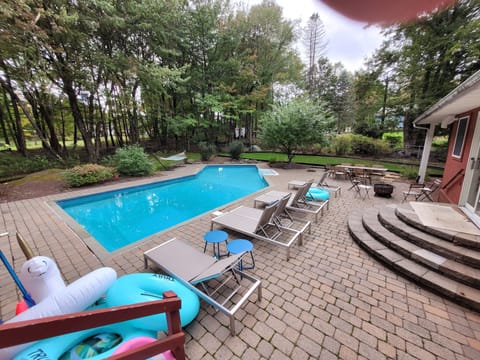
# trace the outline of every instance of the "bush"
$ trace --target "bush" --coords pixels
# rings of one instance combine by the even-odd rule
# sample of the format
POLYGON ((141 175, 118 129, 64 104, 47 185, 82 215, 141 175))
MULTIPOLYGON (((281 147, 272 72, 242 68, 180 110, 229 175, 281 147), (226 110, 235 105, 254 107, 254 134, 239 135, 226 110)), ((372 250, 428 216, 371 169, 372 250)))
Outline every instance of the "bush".
POLYGON ((402 148, 403 146, 403 134, 401 133, 394 133, 390 132, 392 133, 384 133, 382 139, 388 143, 392 149, 397 150, 402 148))
POLYGON ((117 159, 115 155, 106 155, 101 159, 100 164, 107 167, 112 167, 116 168, 118 164, 118 163, 117 159))
POLYGON ((26 158, 22 156, 8 157, 2 158, 0 166, 8 169, 8 175, 21 174, 27 174, 55 167, 57 165, 54 161, 50 161, 46 156, 40 155, 36 155, 32 157, 26 158))
POLYGON ((357 155, 382 155, 390 153, 391 149, 389 145, 385 140, 375 139, 361 135, 355 134, 342 134, 335 137, 332 141, 333 152, 337 155, 348 155, 352 154, 357 155))
POLYGON ((213 144, 205 142, 199 142, 198 145, 201 158, 202 161, 208 161, 216 152, 216 146, 213 144))
POLYGON ((418 167, 408 166, 402 166, 401 171, 400 169, 400 174, 408 179, 412 180, 417 178, 418 174, 418 167))
POLYGON ((333 149, 333 153, 337 155, 344 155, 351 154, 352 152, 352 135, 350 134, 341 134, 343 135, 339 135, 332 139, 331 146, 333 149))
POLYGON ((63 172, 63 176, 67 182, 67 186, 72 187, 78 187, 89 184, 93 184, 103 182, 112 178, 116 175, 115 169, 95 164, 85 164, 76 166, 63 172))
POLYGON ((138 145, 132 145, 122 148, 118 148, 114 156, 114 159, 116 163, 117 170, 121 175, 132 176, 142 176, 151 174, 153 171, 153 165, 148 156, 144 151, 144 149, 138 145))
POLYGON ((228 153, 229 152, 231 158, 235 160, 239 160, 241 155, 244 150, 244 145, 242 141, 237 141, 239 140, 231 142, 228 149, 228 153))
POLYGON ((382 137, 383 131, 381 125, 377 123, 373 122, 359 122, 355 124, 353 131, 357 134, 372 138, 376 138, 377 139, 382 137))

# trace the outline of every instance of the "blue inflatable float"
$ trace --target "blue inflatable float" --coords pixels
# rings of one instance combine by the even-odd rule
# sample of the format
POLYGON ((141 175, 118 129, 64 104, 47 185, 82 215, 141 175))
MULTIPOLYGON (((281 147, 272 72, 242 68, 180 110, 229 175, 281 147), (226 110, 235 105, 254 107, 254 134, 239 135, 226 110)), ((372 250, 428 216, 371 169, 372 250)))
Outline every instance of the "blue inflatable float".
POLYGON ((318 201, 324 201, 329 200, 330 196, 329 192, 328 191, 321 188, 310 188, 306 196, 307 200, 318 201))
MULTIPOLYGON (((163 292, 168 291, 174 291, 180 299, 182 303, 180 311, 181 325, 185 326, 195 319, 199 311, 200 303, 198 296, 182 284, 171 277, 166 275, 147 273, 135 273, 126 275, 118 279, 109 289, 106 296, 106 303, 110 306, 118 306, 162 299, 163 292)), ((132 320, 128 322, 133 326, 140 329, 158 331, 164 331, 168 329, 165 312, 160 314, 132 320)))
POLYGON ((147 337, 155 338, 156 333, 152 331, 139 330, 125 323, 121 323, 72 333, 52 338, 42 340, 24 350, 14 357, 14 360, 78 360, 82 359, 95 360, 100 360, 113 355, 120 346, 125 343, 140 337, 147 337))
MULTIPOLYGON (((103 359, 117 353, 123 347, 131 343, 137 343, 139 339, 156 338, 157 331, 166 331, 168 327, 165 313, 159 314, 110 325, 67 334, 39 341, 30 346, 15 356, 13 360, 78 360, 82 359, 95 360, 103 359)), ((108 290, 105 299, 89 309, 89 310, 137 303, 162 299, 164 291, 174 291, 181 300, 182 304, 180 311, 181 325, 185 326, 195 319, 199 311, 200 304, 198 296, 179 282, 169 276, 149 273, 139 273, 126 275, 116 280, 108 290)))

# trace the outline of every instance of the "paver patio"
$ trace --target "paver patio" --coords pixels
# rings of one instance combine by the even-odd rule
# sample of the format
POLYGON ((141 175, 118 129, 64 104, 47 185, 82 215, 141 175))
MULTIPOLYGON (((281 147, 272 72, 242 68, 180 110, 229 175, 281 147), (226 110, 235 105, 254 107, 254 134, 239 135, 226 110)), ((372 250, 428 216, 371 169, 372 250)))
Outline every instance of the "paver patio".
MULTIPOLYGON (((272 245, 253 240, 256 266, 251 272, 263 282, 263 301, 250 303, 237 314, 237 337, 230 336, 227 318, 204 303, 195 321, 183 329, 187 335, 186 352, 188 359, 445 359, 480 359, 480 314, 462 307, 418 286, 393 272, 372 258, 351 239, 346 224, 348 216, 352 209, 377 207, 400 202, 407 184, 395 182, 394 196, 390 199, 371 196, 363 201, 348 190, 349 181, 328 179, 329 183, 343 186, 342 195, 331 200, 330 208, 317 224, 312 223, 312 234, 305 235, 304 246, 292 248, 290 261, 285 261, 284 250, 272 245)), ((49 205, 49 201, 90 193, 94 190, 81 190, 58 195, 1 204, 0 232, 8 231, 10 236, 0 237, 0 247, 19 273, 25 258, 15 239, 15 232, 20 231, 36 253, 54 258, 67 284, 92 270, 102 266, 112 266, 119 275, 143 271, 143 251, 174 237, 188 240, 203 251, 203 234, 210 229, 211 213, 205 214, 174 228, 155 235, 107 257, 96 257, 49 205)), ((0 317, 5 320, 14 315, 16 303, 21 296, 6 270, 2 270, 0 281, 0 317)), ((319 177, 321 173, 304 170, 279 170, 279 176, 266 176, 272 190, 287 191, 288 180, 306 180, 319 177)), ((199 170, 204 165, 194 164, 163 173, 159 176, 130 183, 127 186, 190 174, 199 170)), ((240 204, 252 206, 257 193, 218 210, 232 209, 240 204)), ((95 188, 95 192, 109 190, 126 186, 122 184, 95 188)))

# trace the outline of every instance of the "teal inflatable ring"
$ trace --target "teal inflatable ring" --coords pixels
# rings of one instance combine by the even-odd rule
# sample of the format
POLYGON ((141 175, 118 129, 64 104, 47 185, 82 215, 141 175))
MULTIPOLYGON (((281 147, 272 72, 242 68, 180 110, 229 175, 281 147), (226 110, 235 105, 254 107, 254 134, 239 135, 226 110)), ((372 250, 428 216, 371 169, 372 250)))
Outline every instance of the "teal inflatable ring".
POLYGON ((112 355, 125 343, 133 340, 139 337, 147 337, 156 338, 156 332, 136 329, 129 325, 127 321, 122 323, 116 324, 81 331, 41 340, 28 347, 15 356, 13 360, 37 360, 41 359, 72 360, 102 360, 112 355))
MULTIPOLYGON (((195 319, 199 311, 200 303, 198 296, 184 285, 170 276, 148 273, 136 273, 125 275, 116 280, 109 289, 106 296, 106 304, 109 306, 116 306, 159 300, 163 298, 163 292, 168 291, 174 291, 181 300, 181 306, 180 313, 181 325, 185 326, 195 319)), ((165 313, 155 315, 131 320, 130 319, 129 324, 138 329, 158 331, 166 331, 168 327, 165 313)))
POLYGON ((320 201, 324 201, 329 200, 330 196, 329 192, 326 190, 319 188, 310 188, 307 194, 307 200, 320 201))

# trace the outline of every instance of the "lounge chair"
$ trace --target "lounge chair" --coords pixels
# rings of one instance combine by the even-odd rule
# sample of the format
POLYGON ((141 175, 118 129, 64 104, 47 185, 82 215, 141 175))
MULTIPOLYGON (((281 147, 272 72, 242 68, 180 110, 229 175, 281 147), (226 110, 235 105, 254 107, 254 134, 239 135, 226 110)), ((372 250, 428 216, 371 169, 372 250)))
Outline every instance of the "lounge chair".
POLYGON ((212 256, 197 250, 183 241, 174 238, 143 253, 146 269, 149 261, 165 272, 179 281, 188 288, 194 292, 202 299, 229 317, 231 334, 235 336, 235 313, 246 303, 253 292, 257 291, 257 301, 261 300, 262 294, 261 281, 239 270, 238 264, 245 252, 227 257, 219 260, 212 256))
POLYGON ((319 212, 323 216, 325 206, 328 210, 329 206, 329 200, 319 201, 311 201, 307 199, 307 195, 312 183, 308 181, 307 183, 299 187, 297 191, 291 199, 291 201, 287 204, 286 209, 293 211, 298 211, 314 215, 316 224, 318 221, 318 216, 319 212))
POLYGON ((290 249, 297 241, 300 246, 302 243, 302 238, 300 232, 290 228, 282 226, 273 222, 272 218, 277 206, 277 201, 269 206, 268 204, 263 210, 245 206, 241 206, 229 212, 216 217, 211 220, 211 228, 213 229, 214 225, 235 231, 255 239, 262 240, 286 248, 287 261, 290 257, 290 249))
MULTIPOLYGON (((330 173, 329 171, 325 171, 322 175, 317 183, 313 183, 313 179, 312 182, 312 187, 322 189, 334 194, 335 197, 337 197, 337 193, 341 195, 341 188, 342 187, 329 185, 326 181, 326 179, 329 175, 330 173)), ((301 186, 306 184, 307 182, 308 181, 293 180, 288 182, 288 188, 291 189, 297 189, 301 186)))
POLYGON ((159 157, 159 159, 157 157, 157 159, 162 166, 163 167, 166 169, 168 169, 168 167, 159 160, 169 161, 177 161, 175 162, 184 161, 184 163, 187 159, 187 157, 185 151, 182 152, 168 157, 159 157))
POLYGON ((308 233, 311 233, 311 222, 302 218, 293 216, 287 209, 286 207, 292 195, 290 192, 278 201, 277 207, 273 215, 273 221, 279 226, 291 228, 300 232, 302 238, 301 241, 303 244, 303 235, 306 230, 308 230, 308 233))

